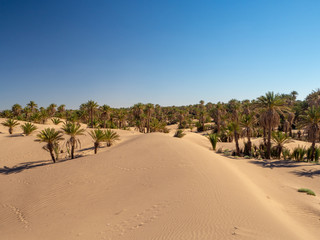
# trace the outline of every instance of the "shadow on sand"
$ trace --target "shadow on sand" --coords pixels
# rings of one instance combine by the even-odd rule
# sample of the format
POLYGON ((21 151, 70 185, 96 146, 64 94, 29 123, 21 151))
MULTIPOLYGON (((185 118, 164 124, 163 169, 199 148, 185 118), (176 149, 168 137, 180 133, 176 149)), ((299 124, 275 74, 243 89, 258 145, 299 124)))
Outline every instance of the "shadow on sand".
POLYGON ((310 164, 304 164, 301 162, 292 161, 288 160, 251 160, 250 163, 258 165, 264 168, 271 168, 269 169, 278 168, 290 168, 306 166, 310 166, 310 164))
POLYGON ((300 177, 308 177, 313 178, 315 176, 320 176, 320 170, 311 169, 307 170, 305 169, 301 169, 303 170, 295 171, 290 172, 300 177))
POLYGON ((54 163, 50 160, 45 160, 29 162, 26 162, 18 164, 12 167, 9 167, 5 166, 2 168, 0 168, 0 174, 9 175, 9 174, 18 173, 22 172, 22 171, 38 167, 54 164, 58 164, 72 159, 62 159, 55 163, 54 163))

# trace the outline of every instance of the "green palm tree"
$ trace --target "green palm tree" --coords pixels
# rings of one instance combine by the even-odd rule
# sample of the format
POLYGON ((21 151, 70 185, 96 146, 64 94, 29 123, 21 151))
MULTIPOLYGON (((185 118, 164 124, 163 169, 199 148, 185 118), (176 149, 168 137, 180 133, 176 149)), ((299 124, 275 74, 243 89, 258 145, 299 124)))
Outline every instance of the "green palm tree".
POLYGON ((56 159, 54 155, 54 149, 57 144, 58 146, 58 142, 61 140, 63 140, 62 133, 61 131, 57 131, 53 128, 47 128, 43 130, 37 135, 37 139, 35 141, 43 142, 47 143, 44 149, 49 151, 53 162, 55 163, 56 161, 56 159))
POLYGON ((38 128, 33 124, 28 122, 28 123, 23 124, 25 125, 21 125, 21 128, 26 136, 28 136, 38 128))
POLYGON ((99 129, 94 129, 96 130, 91 130, 89 133, 89 134, 92 138, 94 142, 94 152, 96 155, 98 148, 99 147, 100 147, 101 142, 105 142, 106 140, 106 136, 105 132, 99 129))
POLYGON ((77 147, 78 149, 78 144, 81 148, 81 143, 77 136, 82 135, 84 135, 85 129, 81 129, 81 125, 77 123, 69 122, 67 124, 66 122, 62 128, 63 132, 71 137, 69 139, 66 144, 69 149, 71 148, 71 158, 74 159, 74 152, 77 147))
POLYGON ((108 129, 104 132, 105 136, 105 140, 107 144, 108 148, 109 147, 116 141, 121 139, 120 138, 119 133, 118 135, 115 131, 108 129))
POLYGON ((318 138, 320 129, 320 106, 317 107, 313 105, 312 107, 309 107, 305 113, 305 115, 301 116, 301 124, 303 128, 304 126, 308 133, 308 138, 312 143, 312 147, 311 145, 312 150, 311 155, 311 160, 315 159, 314 158, 315 152, 315 143, 318 138))
POLYGON ((285 144, 291 142, 291 137, 285 133, 279 131, 277 132, 273 132, 272 135, 272 140, 276 145, 278 156, 279 160, 281 158, 281 154, 284 146, 285 144))
POLYGON ((5 122, 1 123, 2 125, 8 127, 9 129, 9 134, 12 134, 13 132, 13 128, 19 125, 18 121, 11 119, 7 119, 5 122))
POLYGON ((260 124, 267 130, 268 139, 267 141, 267 145, 266 158, 270 160, 271 154, 271 142, 272 130, 279 125, 280 121, 280 117, 279 113, 282 113, 283 110, 287 110, 287 107, 283 104, 285 104, 284 99, 279 95, 272 92, 268 92, 265 96, 262 96, 257 99, 257 105, 261 110, 260 124))
POLYGON ((84 105, 86 106, 89 117, 89 125, 90 127, 92 123, 94 118, 95 112, 99 105, 98 106, 97 102, 92 101, 94 100, 90 100, 84 105))
POLYGON ((19 116, 22 111, 22 109, 21 105, 17 104, 14 104, 12 107, 12 111, 15 117, 19 116))
POLYGON ((246 136, 248 141, 247 144, 247 152, 250 156, 251 154, 252 143, 251 140, 252 131, 254 127, 254 126, 256 123, 256 119, 254 114, 252 113, 248 113, 250 114, 245 114, 241 116, 239 124, 240 124, 240 128, 241 127, 244 129, 245 133, 246 136))
POLYGON ((34 113, 38 106, 34 101, 30 101, 27 105, 31 110, 32 113, 34 113))

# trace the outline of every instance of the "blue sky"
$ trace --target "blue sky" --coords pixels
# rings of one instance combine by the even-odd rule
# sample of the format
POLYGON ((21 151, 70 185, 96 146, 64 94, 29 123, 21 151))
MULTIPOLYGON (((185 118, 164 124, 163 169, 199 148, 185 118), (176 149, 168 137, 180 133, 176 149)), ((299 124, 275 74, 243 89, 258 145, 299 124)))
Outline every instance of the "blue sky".
POLYGON ((120 0, 114 1, 64 1, 0 0, 0 109, 10 108, 15 102, 23 105, 32 100, 43 106, 47 106, 51 103, 66 104, 68 108, 78 108, 80 104, 92 99, 101 104, 107 104, 113 107, 127 107, 139 102, 150 102, 162 105, 185 105, 197 103, 201 100, 208 102, 227 101, 233 98, 242 99, 253 99, 269 91, 288 93, 295 89, 299 94, 298 98, 302 99, 314 89, 319 88, 320 67, 320 1, 282 0, 283 1, 263 0, 241 1, 237 0, 203 1, 164 1, 124 1, 120 0))

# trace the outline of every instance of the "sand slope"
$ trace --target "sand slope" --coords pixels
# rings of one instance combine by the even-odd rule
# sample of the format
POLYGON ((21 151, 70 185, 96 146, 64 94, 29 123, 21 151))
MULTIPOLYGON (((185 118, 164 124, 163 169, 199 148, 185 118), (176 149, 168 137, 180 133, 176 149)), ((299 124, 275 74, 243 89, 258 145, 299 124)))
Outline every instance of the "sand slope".
MULTIPOLYGON (((16 172, 2 171, 0 175, 0 233, 2 239, 144 239, 317 239, 319 219, 318 210, 319 198, 295 192, 297 187, 320 187, 318 174, 311 179, 291 173, 287 168, 272 169, 244 160, 229 159, 209 151, 209 144, 203 136, 190 133, 181 140, 168 135, 156 133, 153 134, 134 134, 115 146, 101 153, 58 163, 29 168, 16 172)), ((296 166, 296 171, 306 169, 320 170, 318 166, 296 166)), ((23 152, 28 150, 23 148, 24 142, 16 142, 17 151, 23 152)), ((39 148, 30 158, 34 157, 43 150, 39 148)), ((7 145, 7 139, 1 139, 2 146, 7 145)))

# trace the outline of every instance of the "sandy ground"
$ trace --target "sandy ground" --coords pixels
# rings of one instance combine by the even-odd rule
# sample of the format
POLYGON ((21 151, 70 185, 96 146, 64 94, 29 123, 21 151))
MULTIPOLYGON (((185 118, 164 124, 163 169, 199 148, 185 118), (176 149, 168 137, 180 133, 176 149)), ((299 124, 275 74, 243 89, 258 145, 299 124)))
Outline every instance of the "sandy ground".
MULTIPOLYGON (((110 148, 101 148, 97 155, 92 155, 92 142, 88 134, 81 137, 83 151, 77 151, 77 155, 85 156, 52 164, 48 153, 41 148, 43 144, 34 142, 35 134, 27 137, 21 136, 20 129, 16 128, 14 137, 9 136, 5 128, 0 125, 0 214, 0 239, 16 240, 23 239, 143 239, 267 239, 319 239, 320 229, 320 198, 296 192, 299 187, 310 188, 320 195, 320 165, 302 163, 228 158, 215 153, 211 150, 209 141, 199 134, 188 132, 183 139, 172 138, 173 132, 166 134, 157 133, 147 134, 117 130, 122 140, 110 148)), ((40 130, 46 126, 39 125, 40 130)))

